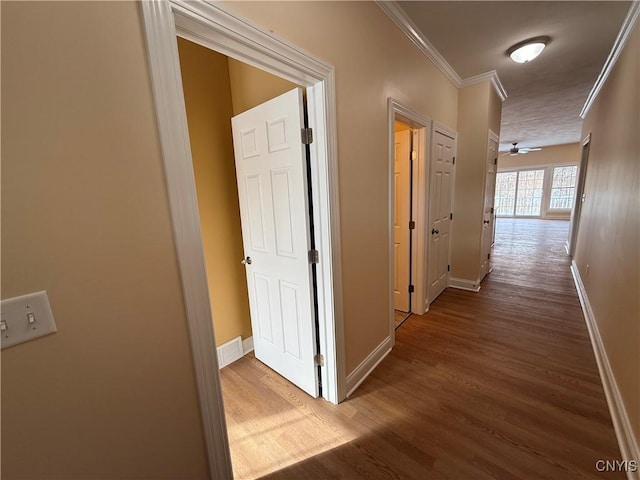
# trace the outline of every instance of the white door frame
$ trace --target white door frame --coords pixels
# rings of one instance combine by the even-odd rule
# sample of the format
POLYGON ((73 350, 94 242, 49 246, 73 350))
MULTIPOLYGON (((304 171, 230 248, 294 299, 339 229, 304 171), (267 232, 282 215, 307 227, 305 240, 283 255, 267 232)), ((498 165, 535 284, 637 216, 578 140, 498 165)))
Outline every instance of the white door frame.
MULTIPOLYGON (((452 250, 451 246, 454 233, 454 226, 455 214, 454 210, 456 169, 455 157, 457 156, 457 152, 458 136, 456 131, 439 122, 434 121, 432 126, 431 137, 431 148, 435 150, 435 134, 439 133, 454 140, 454 150, 453 155, 454 159, 452 167, 451 205, 452 213, 454 213, 453 218, 450 222, 449 234, 448 265, 451 265, 452 250)), ((427 311, 431 302, 433 302, 432 293, 429 289, 428 271, 425 278, 427 290, 426 300, 427 304, 427 311)), ((432 150, 429 165, 429 172, 428 185, 430 185, 431 177, 435 160, 435 154, 432 150)), ((447 287, 449 287, 451 282, 451 272, 447 272, 447 287)), ((427 231, 431 222, 431 218, 429 218, 429 210, 427 210, 427 231)), ((427 233, 429 240, 427 243, 427 250, 430 250, 430 240, 431 236, 427 233)))
POLYGON ((570 257, 574 258, 577 241, 578 232, 582 209, 582 205, 585 186, 589 153, 591 138, 591 132, 581 141, 581 157, 578 169, 578 173, 576 179, 576 183, 574 203, 570 219, 568 240, 567 241, 567 252, 570 257))
POLYGON ((190 146, 177 45, 177 35, 306 87, 310 127, 314 128, 314 141, 311 146, 314 217, 317 244, 320 255, 317 267, 320 346, 325 360, 321 371, 323 382, 323 397, 336 404, 346 397, 345 380, 340 237, 334 68, 307 53, 238 17, 218 4, 180 0, 141 1, 151 78, 177 254, 180 270, 197 385, 211 479, 232 478, 232 474, 204 259, 190 146))
POLYGON ((394 311, 394 273, 395 269, 394 236, 395 191, 394 186, 395 138, 395 120, 404 123, 417 130, 418 141, 414 145, 414 149, 417 153, 417 159, 414 168, 412 181, 414 186, 413 191, 414 219, 416 223, 415 236, 415 242, 413 242, 411 255, 412 261, 412 283, 415 287, 411 300, 410 308, 412 313, 421 314, 425 313, 427 309, 426 300, 426 278, 427 254, 425 246, 425 232, 427 227, 428 203, 427 187, 428 183, 428 158, 431 139, 427 132, 431 127, 431 119, 404 106, 390 97, 388 103, 389 160, 388 167, 388 186, 389 190, 388 205, 389 261, 389 313, 390 337, 395 344, 394 311))

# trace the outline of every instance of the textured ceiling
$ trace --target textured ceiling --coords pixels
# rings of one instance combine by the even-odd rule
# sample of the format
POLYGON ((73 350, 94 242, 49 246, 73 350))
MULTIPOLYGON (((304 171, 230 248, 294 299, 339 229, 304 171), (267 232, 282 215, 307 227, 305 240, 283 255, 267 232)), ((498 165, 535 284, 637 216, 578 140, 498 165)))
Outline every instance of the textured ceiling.
POLYGON ((520 147, 546 146, 580 141, 582 123, 579 114, 610 52, 630 5, 629 1, 524 1, 520 2, 502 1, 493 2, 477 1, 411 1, 398 3, 423 34, 437 49, 462 79, 496 70, 508 96, 503 105, 500 151, 507 150, 512 142, 519 142, 520 147), (508 47, 538 35, 552 38, 546 48, 538 58, 527 64, 516 64, 506 54, 508 47))

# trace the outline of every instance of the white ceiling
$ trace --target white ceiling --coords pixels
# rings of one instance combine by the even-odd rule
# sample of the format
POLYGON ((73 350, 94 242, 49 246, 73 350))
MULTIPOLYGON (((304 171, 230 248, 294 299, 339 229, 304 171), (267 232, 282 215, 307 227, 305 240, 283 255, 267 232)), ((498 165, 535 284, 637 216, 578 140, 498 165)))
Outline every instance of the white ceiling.
POLYGON ((506 151, 514 141, 521 147, 546 146, 580 141, 582 119, 579 114, 611 50, 631 3, 626 1, 403 1, 397 3, 401 8, 462 79, 496 70, 508 96, 503 104, 500 151, 506 151), (527 64, 516 64, 506 54, 508 47, 538 35, 552 38, 546 48, 538 58, 527 64))

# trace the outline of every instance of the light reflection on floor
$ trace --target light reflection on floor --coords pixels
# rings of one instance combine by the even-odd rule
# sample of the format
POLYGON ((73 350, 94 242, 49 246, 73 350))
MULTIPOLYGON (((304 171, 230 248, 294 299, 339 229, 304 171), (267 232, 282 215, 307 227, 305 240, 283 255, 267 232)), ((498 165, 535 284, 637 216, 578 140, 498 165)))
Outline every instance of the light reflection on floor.
POLYGON ((320 398, 313 399, 253 358, 246 357, 239 362, 245 362, 244 368, 255 370, 257 364, 262 377, 259 382, 250 383, 240 372, 226 368, 221 371, 228 434, 235 479, 257 479, 341 446, 378 429, 383 429, 387 423, 381 414, 378 428, 363 427, 356 419, 357 409, 347 401, 338 406, 332 405, 320 398))

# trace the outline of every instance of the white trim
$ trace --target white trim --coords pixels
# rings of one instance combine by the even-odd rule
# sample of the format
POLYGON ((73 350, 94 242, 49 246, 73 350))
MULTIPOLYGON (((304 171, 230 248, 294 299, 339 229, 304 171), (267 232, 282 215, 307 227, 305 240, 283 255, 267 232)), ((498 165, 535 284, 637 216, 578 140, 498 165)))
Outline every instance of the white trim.
POLYGON ((412 201, 415 210, 414 219, 416 223, 415 236, 412 251, 412 283, 414 287, 410 309, 412 313, 424 314, 427 301, 426 282, 426 236, 428 205, 428 164, 430 144, 430 136, 426 130, 431 128, 431 119, 426 116, 412 110, 396 101, 391 96, 388 100, 388 198, 388 222, 389 248, 388 252, 389 272, 389 336, 393 345, 395 341, 394 310, 394 275, 395 267, 394 244, 394 221, 395 203, 394 170, 395 148, 395 121, 399 120, 418 130, 418 146, 414 147, 418 155, 417 161, 414 165, 414 194, 412 201))
POLYGON ((238 360, 244 356, 244 351, 242 339, 239 336, 217 347, 217 355, 219 367, 220 369, 238 360))
POLYGON ((347 391, 347 397, 350 397, 353 393, 361 384, 390 352, 393 344, 393 341, 391 337, 387 337, 383 342, 376 347, 347 377, 346 381, 347 391))
POLYGON ((377 5, 400 29, 411 41, 445 76, 452 84, 459 88, 463 81, 460 77, 446 60, 413 22, 399 5, 394 1, 387 1, 375 0, 377 5))
MULTIPOLYGON (((414 292, 411 298, 411 313, 423 315, 428 307, 427 296, 427 268, 428 256, 427 252, 428 206, 429 165, 431 136, 427 126, 422 126, 422 122, 428 123, 427 118, 422 116, 421 123, 414 123, 413 128, 413 150, 417 153, 417 158, 414 164, 413 179, 414 185, 412 198, 413 208, 413 219, 415 223, 415 233, 412 244, 412 282, 414 286, 414 292)), ((395 339, 395 320, 393 322, 394 337, 395 339)), ((417 121, 414 116, 413 121, 417 121)))
POLYGON ((590 92, 584 105, 580 113, 580 118, 584 119, 616 64, 619 57, 622 52, 640 14, 640 1, 634 0, 631 4, 626 17, 623 22, 617 37, 610 53, 604 64, 603 68, 590 92))
POLYGON ((500 99, 504 102, 508 96, 506 91, 500 80, 500 79, 496 70, 493 70, 488 72, 482 73, 465 79, 461 82, 461 86, 465 87, 477 84, 486 81, 490 81, 500 99))
POLYGON ((243 342, 242 343, 243 351, 243 355, 245 355, 253 351, 254 350, 253 337, 251 336, 241 341, 243 342))
MULTIPOLYGON (((634 435, 631 423, 629 418, 610 364, 604 344, 598 328, 598 325, 576 263, 572 260, 571 270, 585 319, 607 402, 623 460, 632 461, 630 460, 640 461, 640 450, 637 440, 634 435)), ((626 472, 629 480, 640 479, 640 470, 635 472, 626 472)))
POLYGON ((450 277, 449 282, 449 287, 457 289, 475 292, 478 293, 481 287, 479 280, 470 280, 450 277))
POLYGON ((206 441, 209 468, 211 479, 227 479, 233 477, 219 378, 219 373, 208 290, 193 172, 179 66, 174 19, 169 2, 142 2, 149 63, 161 146, 178 260, 181 276, 188 328, 190 339, 204 435, 206 441))
POLYGON ((149 65, 178 261, 180 268, 187 320, 211 478, 216 479, 232 478, 232 473, 212 323, 193 171, 176 38, 178 34, 222 53, 273 73, 307 87, 310 125, 316 130, 311 155, 315 159, 313 172, 314 212, 320 257, 318 268, 318 300, 321 329, 320 342, 325 361, 322 371, 324 397, 335 404, 346 397, 345 379, 338 186, 336 110, 333 67, 265 31, 233 15, 218 4, 180 0, 160 0, 141 3, 147 44, 149 65))
POLYGON ((463 80, 448 62, 411 19, 396 1, 392 0, 374 0, 377 5, 398 27, 411 41, 445 76, 452 84, 458 88, 476 84, 486 80, 490 81, 502 101, 506 100, 507 94, 499 78, 497 71, 493 70, 488 72, 473 76, 463 80))
MULTIPOLYGON (((456 131, 449 127, 437 121, 433 121, 433 130, 434 132, 438 132, 449 137, 457 142, 457 131, 456 131)), ((457 148, 457 144, 456 142, 456 146, 457 148)))
POLYGON ((241 336, 239 336, 217 347, 217 355, 219 367, 220 369, 238 360, 253 350, 253 337, 249 337, 243 340, 242 340, 241 336))
POLYGON ((303 86, 310 86, 325 79, 333 73, 333 67, 274 34, 238 16, 218 2, 179 0, 155 0, 161 3, 169 3, 174 15, 176 34, 223 54, 254 66, 303 86))

